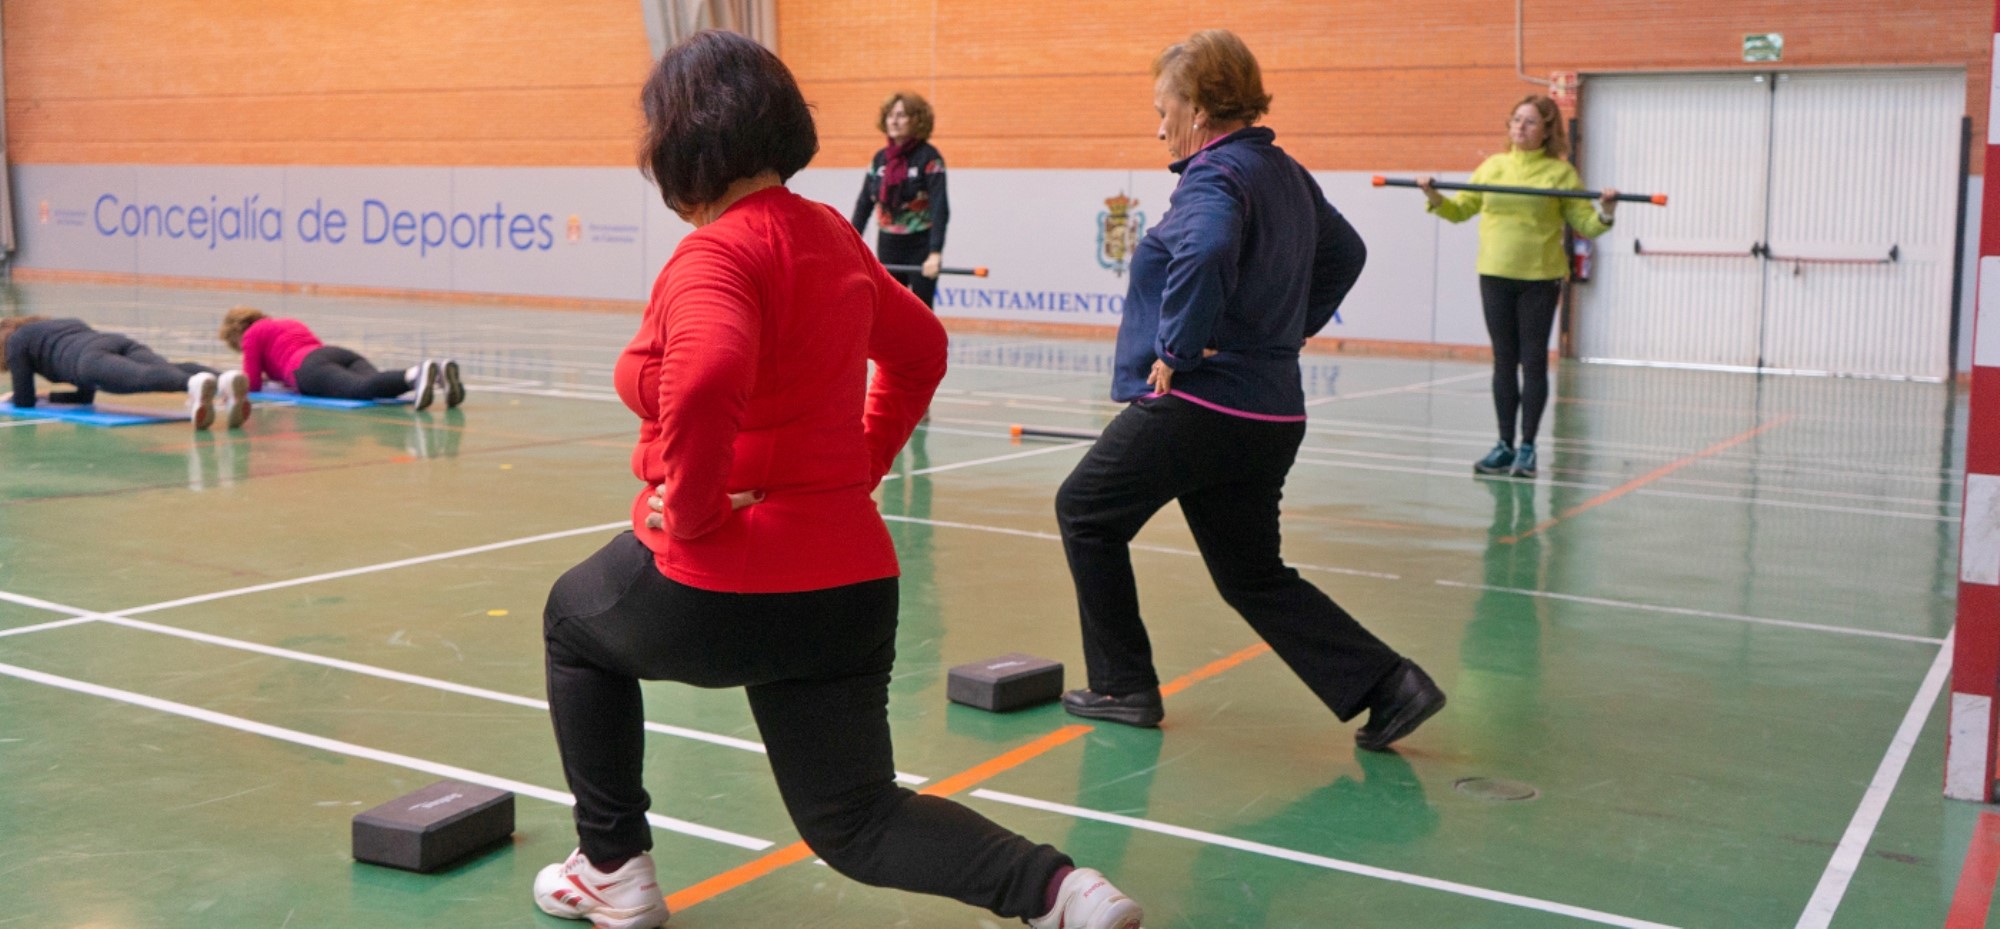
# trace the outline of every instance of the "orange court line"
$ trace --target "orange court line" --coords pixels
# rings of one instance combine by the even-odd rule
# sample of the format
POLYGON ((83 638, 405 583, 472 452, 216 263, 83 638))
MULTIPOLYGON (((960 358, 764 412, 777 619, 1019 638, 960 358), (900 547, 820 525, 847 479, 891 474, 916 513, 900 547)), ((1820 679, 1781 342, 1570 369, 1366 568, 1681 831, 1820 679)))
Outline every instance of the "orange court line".
POLYGON ((1563 520, 1616 499, 1634 490, 1704 458, 1712 456, 1787 422, 1795 416, 1788 413, 1759 426, 1697 452, 1678 459, 1588 500, 1540 523, 1528 531, 1512 536, 1502 537, 1498 541, 1504 544, 1512 544, 1539 534, 1563 520))
POLYGON ((2000 878, 2000 816, 1983 811, 1978 817, 1974 833, 1966 854, 1944 929, 1984 929, 1996 883, 2000 878))
MULTIPOLYGON (((800 841, 668 895, 665 899, 671 912, 677 912, 727 892, 789 865, 812 858, 814 854, 804 842, 800 841)), ((1071 724, 964 771, 927 785, 918 793, 934 796, 949 796, 1030 760, 1093 730, 1090 725, 1071 724)), ((1179 677, 1160 688, 1163 696, 1171 695, 1205 679, 1215 676, 1270 651, 1269 644, 1259 642, 1179 677)))
POLYGON ((1162 696, 1171 696, 1202 680, 1212 677, 1259 656, 1271 650, 1269 645, 1261 641, 1236 653, 1213 662, 1163 685, 1160 689, 1162 696))
MULTIPOLYGON (((677 912, 753 881, 786 866, 812 858, 814 854, 802 840, 747 863, 665 896, 669 911, 677 912)), ((1092 731, 1090 726, 1073 723, 964 771, 926 786, 920 793, 935 796, 945 796, 956 793, 1023 763, 1092 731)))

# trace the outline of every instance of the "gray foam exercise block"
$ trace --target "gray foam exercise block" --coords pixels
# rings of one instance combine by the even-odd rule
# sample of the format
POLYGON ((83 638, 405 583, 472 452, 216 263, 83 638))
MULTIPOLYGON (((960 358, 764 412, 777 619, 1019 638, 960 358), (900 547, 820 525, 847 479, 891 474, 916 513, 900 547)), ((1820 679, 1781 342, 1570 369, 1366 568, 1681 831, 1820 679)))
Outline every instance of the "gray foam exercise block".
POLYGON ((512 792, 446 779, 354 816, 352 831, 353 856, 356 860, 425 873, 443 868, 511 835, 514 830, 514 796, 512 792))
POLYGON ((1052 700, 1060 696, 1063 686, 1063 667, 1061 663, 1019 653, 1009 654, 952 668, 948 674, 947 698, 951 701, 995 712, 1012 710, 1052 700))

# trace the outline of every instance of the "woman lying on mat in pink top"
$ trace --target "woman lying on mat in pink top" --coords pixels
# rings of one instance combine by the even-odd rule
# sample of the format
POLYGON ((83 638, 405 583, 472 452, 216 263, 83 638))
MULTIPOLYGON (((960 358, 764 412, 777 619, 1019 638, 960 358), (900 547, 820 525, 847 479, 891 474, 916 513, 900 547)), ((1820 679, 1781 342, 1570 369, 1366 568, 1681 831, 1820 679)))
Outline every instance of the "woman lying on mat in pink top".
POLYGON ((389 399, 414 389, 416 410, 429 409, 438 386, 443 386, 446 408, 456 408, 466 396, 456 360, 426 360, 404 371, 379 372, 367 359, 346 348, 324 345, 306 325, 296 320, 270 317, 255 308, 239 306, 227 311, 219 337, 233 349, 242 351, 250 392, 260 391, 266 374, 305 396, 358 400, 389 399))

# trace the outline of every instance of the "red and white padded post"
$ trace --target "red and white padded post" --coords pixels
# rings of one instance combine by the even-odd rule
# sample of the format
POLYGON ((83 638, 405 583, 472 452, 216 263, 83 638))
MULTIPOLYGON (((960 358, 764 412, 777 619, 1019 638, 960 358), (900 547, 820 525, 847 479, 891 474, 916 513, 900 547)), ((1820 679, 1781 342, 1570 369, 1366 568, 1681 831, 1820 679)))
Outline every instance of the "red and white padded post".
MULTIPOLYGON (((1947 797, 1989 803, 1994 800, 1997 737, 1996 696, 2000 696, 2000 187, 1993 172, 2000 167, 2000 66, 1991 72, 1977 287, 1977 313, 1974 321, 1972 374, 1957 613, 1945 771, 1945 793, 1947 797)), ((1996 0, 1994 47, 1995 65, 2000 65, 2000 0, 1996 0)))

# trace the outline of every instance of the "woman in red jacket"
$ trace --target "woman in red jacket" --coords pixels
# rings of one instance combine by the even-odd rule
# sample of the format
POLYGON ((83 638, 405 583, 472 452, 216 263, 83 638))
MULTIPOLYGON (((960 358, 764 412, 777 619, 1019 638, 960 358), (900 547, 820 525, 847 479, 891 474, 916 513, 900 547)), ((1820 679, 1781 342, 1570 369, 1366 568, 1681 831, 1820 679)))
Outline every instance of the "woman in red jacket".
POLYGON ((578 851, 537 876, 534 899, 549 914, 624 929, 660 926, 668 915, 655 874, 642 769, 645 744, 640 679, 746 689, 783 800, 802 838, 833 869, 865 883, 947 896, 1049 929, 1135 929, 1140 907, 1051 846, 1036 844, 949 800, 915 794, 895 784, 887 706, 899 606, 896 551, 870 495, 920 420, 946 368, 945 332, 919 300, 886 273, 843 216, 782 186, 818 149, 810 113, 790 73, 774 54, 742 35, 708 30, 664 53, 641 94, 647 123, 641 162, 671 210, 696 227, 679 245, 656 283, 639 332, 615 368, 618 394, 642 420, 632 468, 646 486, 634 497, 633 527, 557 581, 544 612, 549 699, 580 838, 578 851))

